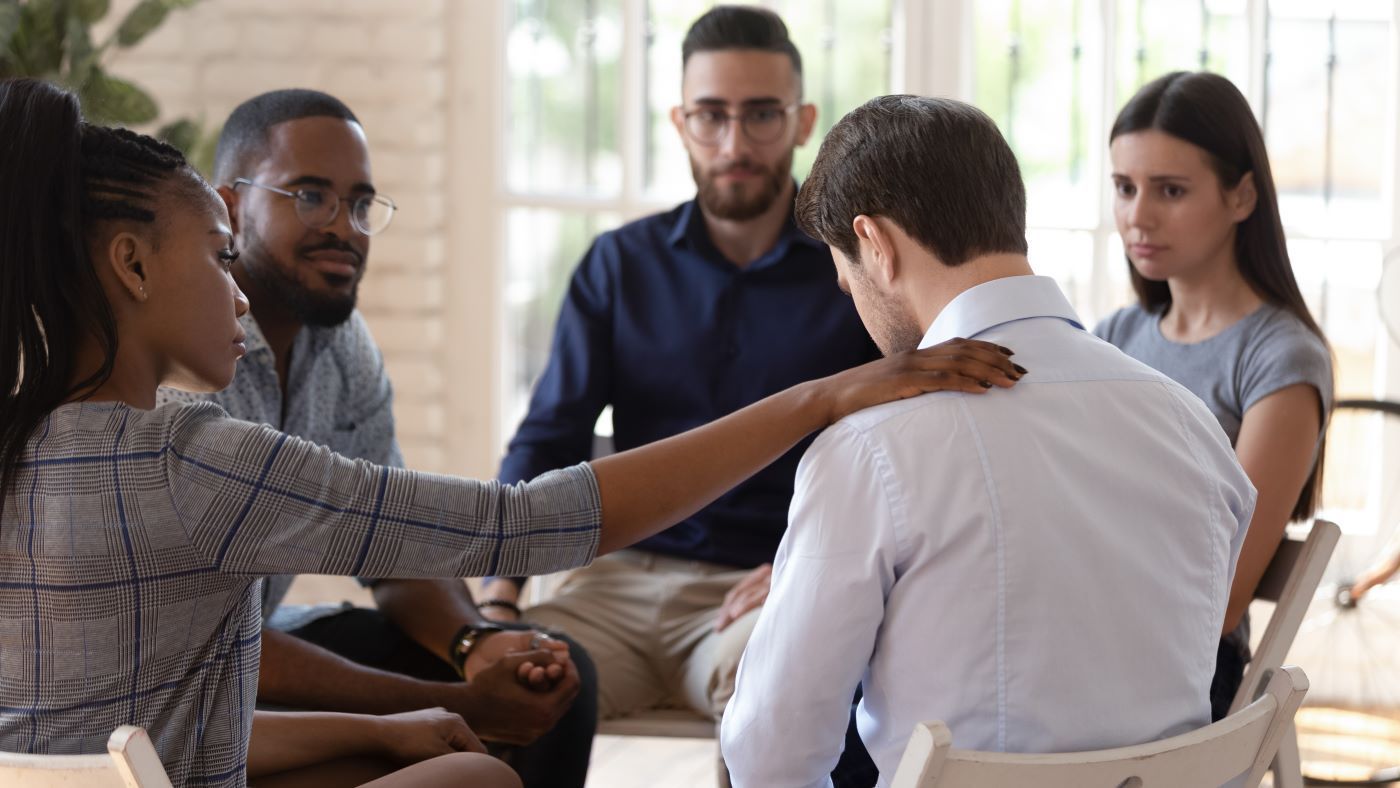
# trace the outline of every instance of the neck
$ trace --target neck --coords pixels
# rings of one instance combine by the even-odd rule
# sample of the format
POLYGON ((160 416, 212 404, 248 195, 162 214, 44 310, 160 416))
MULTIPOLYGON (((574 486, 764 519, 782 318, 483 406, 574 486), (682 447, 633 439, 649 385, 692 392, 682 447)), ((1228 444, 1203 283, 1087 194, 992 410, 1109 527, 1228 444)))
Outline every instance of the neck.
POLYGON ((1168 286, 1172 296, 1172 304, 1161 320, 1161 330, 1168 339, 1184 342, 1197 342, 1214 336, 1256 310, 1264 302, 1241 275, 1233 253, 1215 264, 1197 267, 1188 274, 1168 279, 1168 286))
MULTIPOLYGON (((134 408, 149 410, 155 407, 156 395, 162 376, 150 358, 131 343, 118 341, 118 347, 111 376, 90 393, 80 392, 66 401, 111 401, 124 403, 134 408)), ((101 367, 104 356, 95 337, 89 335, 75 354, 74 373, 69 383, 75 385, 96 373, 101 367)))
POLYGON ((1010 253, 998 253, 974 258, 956 266, 947 266, 932 258, 920 261, 912 269, 918 277, 910 284, 911 306, 925 332, 941 313, 958 295, 978 285, 1008 277, 1034 275, 1026 255, 1010 253))
POLYGON ((275 357, 280 383, 285 394, 292 345, 304 325, 296 316, 283 307, 281 300, 270 294, 256 284, 241 265, 236 265, 233 273, 235 280, 249 300, 251 313, 275 357))
POLYGON ((791 211, 794 197, 794 182, 789 179, 777 197, 763 213, 751 219, 743 220, 729 220, 715 217, 701 204, 701 210, 710 239, 721 253, 729 260, 741 268, 747 267, 775 246, 791 211))

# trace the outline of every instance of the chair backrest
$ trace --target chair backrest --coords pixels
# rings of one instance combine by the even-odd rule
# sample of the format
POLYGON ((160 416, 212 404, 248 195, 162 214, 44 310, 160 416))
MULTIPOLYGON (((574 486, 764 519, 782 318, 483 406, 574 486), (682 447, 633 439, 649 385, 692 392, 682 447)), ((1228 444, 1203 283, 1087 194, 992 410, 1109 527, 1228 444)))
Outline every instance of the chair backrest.
POLYGON ((108 754, 82 755, 44 755, 0 753, 0 786, 19 788, 171 788, 171 783, 147 734, 141 727, 121 726, 108 738, 108 754))
POLYGON ((1340 529, 1334 522, 1318 519, 1313 524, 1306 538, 1301 540, 1284 537, 1255 591, 1255 599, 1274 602, 1275 606, 1258 646, 1245 670, 1240 687, 1231 705, 1230 713, 1240 710, 1257 695, 1262 676, 1283 665, 1340 537, 1340 529))
POLYGON ((1292 718, 1309 684, 1302 670, 1288 665, 1271 673, 1264 693, 1243 710, 1205 728, 1152 743, 1106 750, 1060 754, 1015 754, 952 750, 950 730, 940 722, 917 724, 892 783, 893 788, 1019 788, 1032 785, 1041 788, 1178 788, 1182 786, 1218 786, 1231 783, 1251 788, 1257 786, 1268 768, 1285 727, 1292 718))

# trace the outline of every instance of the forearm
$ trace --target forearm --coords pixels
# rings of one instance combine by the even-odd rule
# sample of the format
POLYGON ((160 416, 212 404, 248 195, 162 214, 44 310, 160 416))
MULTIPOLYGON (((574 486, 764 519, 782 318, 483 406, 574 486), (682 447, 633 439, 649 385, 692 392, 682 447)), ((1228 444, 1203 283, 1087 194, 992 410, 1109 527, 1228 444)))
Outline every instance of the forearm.
POLYGON ((591 462, 601 496, 603 528, 598 551, 601 555, 627 546, 685 519, 780 456, 809 433, 829 424, 831 411, 823 406, 814 382, 780 392, 714 422, 667 439, 591 462))
POLYGON ((287 707, 371 714, 387 714, 441 705, 441 685, 364 666, 289 634, 271 629, 263 629, 258 694, 259 701, 287 707))
POLYGON ((395 626, 428 651, 450 663, 449 649, 451 640, 464 625, 483 621, 469 589, 462 580, 447 579, 443 580, 382 580, 376 583, 373 590, 376 605, 395 626))
POLYGON ((346 757, 383 754, 383 741, 377 718, 368 715, 325 712, 279 712, 255 711, 247 767, 248 777, 254 778, 346 757))

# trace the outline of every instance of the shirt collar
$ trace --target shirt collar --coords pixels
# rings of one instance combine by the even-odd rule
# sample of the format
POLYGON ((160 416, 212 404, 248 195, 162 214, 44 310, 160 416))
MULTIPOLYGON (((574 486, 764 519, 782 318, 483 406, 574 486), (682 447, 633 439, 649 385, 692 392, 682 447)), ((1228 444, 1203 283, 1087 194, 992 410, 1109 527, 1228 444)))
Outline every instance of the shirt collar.
POLYGON ((972 338, 997 326, 1023 319, 1046 317, 1061 319, 1081 330, 1085 327, 1053 278, 1044 276, 1022 275, 997 279, 974 286, 956 296, 935 319, 918 347, 925 348, 956 337, 972 338))

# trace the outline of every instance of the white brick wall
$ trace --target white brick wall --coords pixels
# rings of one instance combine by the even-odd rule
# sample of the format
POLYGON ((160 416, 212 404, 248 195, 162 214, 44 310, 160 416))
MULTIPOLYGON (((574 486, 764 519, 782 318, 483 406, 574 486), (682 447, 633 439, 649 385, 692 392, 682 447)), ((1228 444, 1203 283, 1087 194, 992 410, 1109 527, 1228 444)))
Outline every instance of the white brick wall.
MULTIPOLYGON (((451 293, 463 291, 463 275, 476 277, 489 290, 494 279, 491 271, 464 272, 448 267, 467 265, 460 254, 449 260, 446 250, 454 242, 448 216, 465 210, 461 189, 454 194, 447 173, 464 167, 450 146, 454 124, 461 124, 460 103, 482 105, 481 80, 457 74, 451 51, 481 8, 455 7, 441 0, 208 0, 191 9, 172 13, 163 27, 134 49, 115 53, 110 62, 113 72, 148 88, 162 105, 162 120, 191 115, 215 128, 235 105, 259 92, 288 86, 325 90, 346 102, 362 120, 369 138, 376 184, 401 206, 390 230, 372 241, 368 272, 361 288, 361 308, 384 351, 395 388, 400 440, 410 466, 440 472, 491 474, 494 465, 492 349, 464 349, 464 343, 447 341, 448 330, 464 330, 488 343, 494 341, 494 311, 476 308, 465 318, 451 313, 472 305, 452 302, 451 293), (453 373, 453 368, 465 364, 473 368, 453 373)), ((110 18, 119 19, 136 0, 117 0, 110 18)), ((471 259, 480 259, 481 249, 473 248, 471 259)))

